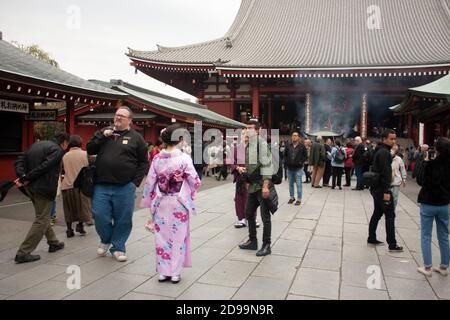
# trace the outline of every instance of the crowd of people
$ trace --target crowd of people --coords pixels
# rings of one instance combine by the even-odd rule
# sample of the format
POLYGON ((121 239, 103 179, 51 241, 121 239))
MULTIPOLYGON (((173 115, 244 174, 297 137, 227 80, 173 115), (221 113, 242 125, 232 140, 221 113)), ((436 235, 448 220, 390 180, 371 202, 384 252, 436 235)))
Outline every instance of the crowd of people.
POLYGON ((405 166, 405 158, 411 158, 411 149, 403 149, 397 145, 395 130, 384 130, 380 142, 363 141, 360 137, 344 141, 336 139, 303 139, 299 130, 293 130, 289 139, 279 144, 280 163, 278 167, 268 141, 260 134, 261 124, 255 120, 249 121, 239 141, 231 148, 226 143, 216 146, 213 138, 201 146, 207 156, 201 163, 193 161, 197 147, 192 148, 182 137, 173 141, 174 133, 180 128, 176 123, 163 130, 157 142, 149 146, 140 134, 131 128, 133 114, 130 108, 120 107, 116 112, 113 126, 98 131, 87 144, 87 151, 83 151, 81 138, 63 133, 57 135, 53 141, 40 141, 31 146, 16 162, 17 187, 24 188, 35 208, 35 221, 15 257, 17 264, 39 260, 41 256, 32 254, 44 235, 49 245, 49 253, 64 249, 64 243, 58 239, 51 225, 51 214, 62 170, 64 178, 61 184, 67 238, 87 234, 83 225, 95 222, 95 228, 99 237, 98 256, 110 255, 120 262, 128 261, 126 244, 133 227, 132 219, 135 206, 136 189, 145 180, 140 207, 149 209, 149 218, 144 228, 155 234, 156 267, 159 282, 180 283, 183 268, 191 266, 189 220, 196 214, 195 195, 200 186, 202 175, 215 175, 218 180, 227 178, 228 172, 233 176, 235 211, 237 217, 236 228, 248 227, 248 239, 238 247, 242 250, 254 250, 259 257, 271 254, 272 215, 278 210, 278 197, 276 187, 285 177, 289 185, 289 205, 302 207, 303 183, 311 183, 312 188, 342 189, 351 186, 353 173, 357 176, 353 191, 360 191, 369 188, 374 202, 374 210, 369 224, 367 244, 377 246, 385 244, 377 238, 377 225, 384 214, 386 222, 386 236, 389 252, 403 252, 396 239, 395 219, 400 187, 406 183, 408 168, 422 188, 418 200, 420 204, 422 248, 425 265, 417 270, 428 276, 432 275, 431 242, 433 221, 436 221, 442 263, 434 270, 443 275, 448 274, 449 252, 448 234, 450 193, 450 139, 439 138, 432 154, 425 145, 405 166), (92 178, 92 196, 86 195, 76 182, 81 172, 87 167, 95 167, 95 174, 92 178), (257 244, 257 215, 259 209, 263 226, 262 245, 257 244), (257 162, 250 162, 251 155, 256 155, 257 162), (261 154, 270 161, 261 161, 261 154))

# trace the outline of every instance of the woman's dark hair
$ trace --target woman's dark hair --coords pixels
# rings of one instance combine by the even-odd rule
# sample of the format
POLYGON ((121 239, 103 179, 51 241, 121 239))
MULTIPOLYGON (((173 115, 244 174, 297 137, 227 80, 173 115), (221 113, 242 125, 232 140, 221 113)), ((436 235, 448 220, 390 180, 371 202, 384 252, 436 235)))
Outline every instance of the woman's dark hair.
POLYGON ((68 149, 76 147, 77 148, 81 148, 82 146, 82 138, 78 135, 74 135, 70 136, 70 137, 68 149))
POLYGON ((155 144, 156 147, 160 147, 163 143, 163 142, 161 138, 158 138, 155 144))
POLYGON ((438 154, 444 157, 449 157, 450 155, 450 139, 443 137, 439 137, 436 143, 436 150, 440 153, 438 154))
POLYGON ((161 137, 162 141, 168 146, 173 146, 178 144, 179 142, 179 136, 178 139, 172 140, 172 136, 176 130, 181 129, 180 125, 178 124, 174 124, 169 126, 162 132, 161 137))
POLYGON ((348 143, 347 141, 346 147, 349 148, 353 148, 353 144, 349 141, 348 143))
POLYGON ((336 140, 335 142, 335 146, 336 145, 340 147, 341 145, 341 141, 340 140, 336 140))

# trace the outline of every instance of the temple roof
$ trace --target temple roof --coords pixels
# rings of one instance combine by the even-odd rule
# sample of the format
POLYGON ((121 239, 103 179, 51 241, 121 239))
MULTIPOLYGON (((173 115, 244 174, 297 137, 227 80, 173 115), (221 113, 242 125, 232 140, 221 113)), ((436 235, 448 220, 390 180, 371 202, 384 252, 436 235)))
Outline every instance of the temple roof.
POLYGON ((130 49, 128 55, 132 61, 166 65, 214 67, 218 70, 341 70, 354 70, 418 68, 450 66, 450 0, 327 0, 242 0, 240 9, 233 24, 224 37, 201 43, 179 47, 158 47, 157 51, 141 51, 130 49), (372 21, 373 12, 368 13, 368 8, 373 5, 380 7, 380 29, 368 29, 368 23, 372 21))
POLYGON ((97 80, 90 80, 92 82, 117 91, 127 94, 129 98, 135 99, 147 105, 152 106, 162 111, 175 115, 191 118, 200 121, 226 127, 237 128, 242 128, 246 125, 226 117, 207 109, 206 106, 179 99, 139 87, 120 80, 111 80, 109 83, 97 80))
POLYGON ((0 40, 0 79, 13 80, 19 81, 23 83, 39 85, 48 88, 56 88, 72 92, 117 99, 126 96, 122 93, 104 87, 81 78, 65 71, 57 68, 43 61, 39 60, 15 47, 6 41, 0 40))
POLYGON ((448 108, 450 100, 450 75, 447 75, 435 81, 422 86, 409 89, 403 102, 390 108, 394 113, 399 114, 416 110, 437 109, 448 108))

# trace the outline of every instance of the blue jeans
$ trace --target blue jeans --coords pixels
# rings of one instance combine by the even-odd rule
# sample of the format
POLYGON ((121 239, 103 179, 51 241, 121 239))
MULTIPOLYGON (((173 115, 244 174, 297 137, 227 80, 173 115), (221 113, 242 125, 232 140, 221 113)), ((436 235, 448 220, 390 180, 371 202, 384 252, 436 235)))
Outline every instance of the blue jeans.
POLYGON ((289 182, 289 191, 291 199, 295 199, 294 192, 294 183, 296 184, 297 188, 297 200, 301 200, 302 198, 302 180, 303 172, 301 168, 300 168, 296 170, 289 169, 287 170, 289 182))
POLYGON ((400 188, 400 186, 391 186, 391 190, 393 198, 394 205, 394 209, 395 211, 398 203, 400 188))
POLYGON ((135 194, 136 186, 131 182, 125 185, 101 184, 95 184, 94 193, 92 203, 92 211, 96 229, 102 244, 113 244, 110 250, 111 254, 117 251, 122 252, 126 252, 125 244, 132 230, 132 220, 135 202, 135 194))
POLYGON ((449 206, 434 206, 425 204, 421 204, 420 210, 421 220, 421 243, 424 262, 424 266, 428 268, 432 266, 432 240, 433 221, 436 220, 437 234, 441 257, 441 267, 448 268, 450 256, 448 223, 449 225, 449 206))

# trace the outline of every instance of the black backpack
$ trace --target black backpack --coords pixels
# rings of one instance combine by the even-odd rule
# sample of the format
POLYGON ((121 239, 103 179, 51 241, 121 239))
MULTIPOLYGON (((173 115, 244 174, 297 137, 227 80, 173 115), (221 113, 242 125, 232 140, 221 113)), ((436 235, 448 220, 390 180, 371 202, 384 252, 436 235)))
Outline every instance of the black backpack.
POLYGON ((95 166, 91 166, 83 167, 80 171, 74 183, 74 187, 80 189, 81 192, 86 196, 92 198, 94 193, 94 184, 95 166))
POLYGON ((369 147, 365 146, 365 151, 364 151, 362 156, 365 163, 368 164, 372 163, 373 154, 371 149, 369 147))

